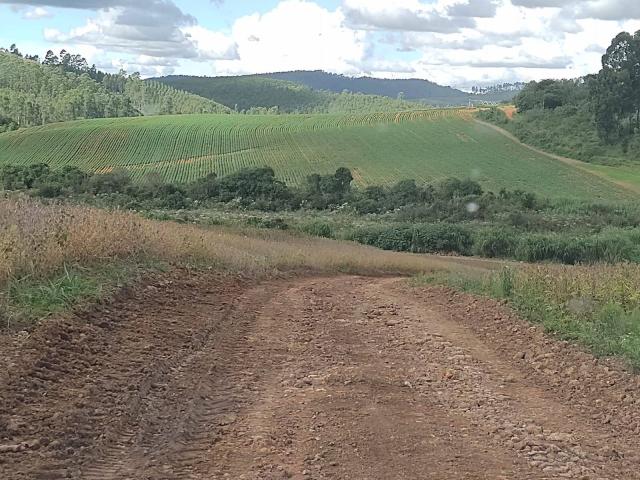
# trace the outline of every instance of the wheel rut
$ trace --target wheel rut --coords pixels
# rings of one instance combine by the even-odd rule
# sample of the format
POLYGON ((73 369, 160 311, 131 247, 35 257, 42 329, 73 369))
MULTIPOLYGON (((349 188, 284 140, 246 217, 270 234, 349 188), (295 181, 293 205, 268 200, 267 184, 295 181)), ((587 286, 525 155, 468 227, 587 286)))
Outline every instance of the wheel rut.
POLYGON ((256 284, 230 277, 181 271, 168 280, 159 278, 108 305, 72 318, 46 322, 17 343, 2 341, 9 367, 0 379, 0 477, 10 479, 81 479, 85 480, 278 479, 631 479, 640 478, 640 459, 635 447, 640 439, 640 381, 613 363, 599 361, 569 345, 552 339, 520 320, 503 305, 438 288, 412 288, 402 279, 350 277, 286 279, 256 284))

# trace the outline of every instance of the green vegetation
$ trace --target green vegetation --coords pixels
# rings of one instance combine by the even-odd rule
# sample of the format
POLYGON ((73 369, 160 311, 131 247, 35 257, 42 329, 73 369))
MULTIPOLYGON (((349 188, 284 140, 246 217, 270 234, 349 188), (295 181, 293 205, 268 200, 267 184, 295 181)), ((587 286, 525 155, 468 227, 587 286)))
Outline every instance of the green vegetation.
MULTIPOLYGON (((482 112, 482 117, 506 128, 524 142, 560 155, 597 164, 612 165, 637 164, 640 157, 640 73, 638 66, 640 59, 640 31, 634 35, 624 32, 615 37, 602 59, 602 68, 599 73, 574 80, 547 80, 529 83, 516 98, 515 102, 518 112, 513 121, 507 121, 503 113, 496 109, 482 112)), ((633 177, 638 176, 638 169, 631 171, 633 177)))
POLYGON ((11 129, 84 118, 121 117, 137 115, 128 98, 110 91, 87 75, 79 75, 56 68, 43 65, 31 60, 26 60, 18 56, 0 51, 0 129, 11 129))
MULTIPOLYGON (((49 198, 65 197, 98 205, 142 210, 181 211, 214 208, 277 212, 325 212, 324 218, 290 224, 283 217, 252 215, 245 219, 247 226, 283 230, 294 229, 311 235, 349 240, 387 250, 417 253, 451 253, 537 262, 549 261, 568 264, 629 261, 640 262, 640 210, 635 206, 572 203, 543 200, 533 194, 520 191, 485 192, 478 182, 450 178, 431 184, 419 185, 413 180, 403 180, 389 187, 371 186, 361 189, 352 187, 353 177, 351 171, 343 167, 328 175, 311 174, 300 187, 291 187, 276 178, 274 170, 268 167, 245 169, 220 177, 213 173, 184 185, 167 183, 157 176, 150 176, 135 185, 124 171, 99 174, 87 174, 71 166, 54 172, 45 163, 27 166, 6 166, 0 169, 0 185, 7 191, 25 191, 34 196, 49 198), (358 220, 341 225, 334 223, 335 213, 347 211, 358 220)), ((172 218, 164 214, 155 218, 172 218)))
POLYGON ((350 77, 318 71, 295 71, 289 72, 273 73, 253 76, 257 78, 268 78, 287 81, 306 86, 312 89, 330 91, 335 93, 350 92, 394 98, 400 98, 436 106, 452 106, 468 105, 470 100, 474 103, 511 101, 516 92, 507 87, 517 87, 521 85, 502 85, 489 88, 474 88, 474 93, 470 94, 450 87, 442 86, 428 80, 416 79, 383 79, 367 77, 350 77))
POLYGON ((4 322, 0 329, 5 327, 16 328, 55 314, 75 308, 79 305, 87 305, 107 299, 125 286, 139 281, 142 275, 165 268, 162 264, 146 261, 142 263, 117 261, 98 266, 84 267, 77 265, 63 266, 61 270, 45 279, 27 277, 12 279, 6 286, 4 304, 0 303, 3 312, 4 322))
POLYGON ((94 66, 90 68, 83 57, 62 51, 59 58, 50 51, 42 64, 37 57, 24 57, 13 47, 11 53, 0 49, 0 132, 20 128, 81 119, 125 117, 153 114, 230 113, 229 109, 210 100, 186 92, 182 92, 157 82, 144 82, 136 75, 127 76, 124 72, 113 75, 98 71, 94 66))
POLYGON ((524 318, 541 325, 548 331, 563 339, 585 345, 597 356, 617 356, 627 361, 631 367, 640 370, 640 298, 637 293, 640 289, 640 268, 636 265, 620 265, 616 266, 572 267, 547 266, 533 267, 505 267, 501 272, 481 273, 469 271, 445 272, 418 276, 415 284, 444 284, 461 290, 507 300, 524 318))
POLYGON ((571 197, 594 201, 614 201, 631 197, 632 193, 613 183, 569 165, 536 153, 506 138, 491 128, 473 121, 466 110, 444 110, 358 115, 252 116, 228 115, 171 116, 81 121, 21 130, 0 135, 0 165, 25 165, 46 163, 56 170, 72 165, 86 171, 106 173, 125 168, 134 180, 140 182, 152 172, 168 182, 187 183, 214 172, 221 176, 252 166, 270 166, 281 180, 290 185, 302 185, 312 173, 327 174, 342 166, 350 168, 357 185, 390 185, 404 179, 414 178, 419 184, 448 177, 473 178, 490 190, 523 190, 554 198, 571 197))
POLYGON ((260 114, 299 113, 367 113, 400 111, 420 108, 419 104, 388 97, 346 92, 333 93, 328 91, 313 89, 307 86, 292 82, 274 79, 263 76, 251 75, 253 76, 217 77, 171 76, 154 79, 154 81, 210 99, 241 113, 260 114))

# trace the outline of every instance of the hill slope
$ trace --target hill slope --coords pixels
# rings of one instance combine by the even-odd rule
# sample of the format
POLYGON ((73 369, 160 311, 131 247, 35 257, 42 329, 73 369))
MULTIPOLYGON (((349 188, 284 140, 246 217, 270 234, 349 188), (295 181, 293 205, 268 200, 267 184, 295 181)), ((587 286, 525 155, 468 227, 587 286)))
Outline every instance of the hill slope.
POLYGON ((535 152, 505 137, 490 127, 476 123, 465 110, 432 110, 400 114, 354 115, 260 116, 213 115, 152 117, 83 121, 39 127, 0 135, 0 164, 22 164, 46 162, 58 167, 69 164, 104 172, 126 167, 137 179, 149 172, 157 172, 171 180, 188 181, 212 172, 226 174, 244 167, 270 165, 282 179, 290 183, 301 183, 309 173, 328 173, 341 166, 351 167, 358 185, 389 184, 401 179, 412 178, 424 181, 452 176, 476 178, 487 188, 497 191, 502 188, 528 190, 552 197, 568 197, 603 200, 625 198, 631 195, 621 187, 602 178, 535 152))
POLYGON ((436 103, 464 104, 468 102, 469 94, 453 88, 442 86, 427 80, 413 79, 383 79, 367 77, 360 77, 354 78, 336 74, 332 74, 321 71, 294 71, 292 72, 283 72, 263 75, 264 77, 292 82, 307 86, 314 89, 325 90, 339 93, 346 91, 397 98, 400 94, 409 100, 427 100, 436 103))
POLYGON ((388 111, 398 111, 420 108, 417 104, 383 96, 344 92, 340 93, 318 90, 297 83, 260 76, 253 75, 234 77, 213 77, 169 76, 151 80, 207 98, 239 111, 249 111, 273 109, 281 113, 368 113, 388 111))
POLYGON ((419 79, 384 79, 368 77, 351 77, 319 71, 294 71, 266 74, 256 76, 293 82, 310 88, 340 93, 345 91, 362 94, 383 96, 396 99, 400 97, 408 100, 436 106, 443 105, 461 105, 466 106, 470 100, 475 103, 482 102, 494 102, 509 101, 513 99, 517 92, 513 91, 492 91, 482 94, 470 94, 454 88, 443 86, 427 80, 419 79))
POLYGON ((103 85, 95 81, 88 75, 78 75, 64 71, 59 68, 46 66, 34 61, 26 60, 21 57, 0 51, 0 124, 19 126, 24 127, 83 118, 91 118, 133 116, 138 114, 132 106, 128 98, 115 92, 109 90, 103 85))
POLYGON ((144 82, 136 76, 109 75, 91 68, 84 62, 81 67, 71 67, 61 64, 47 65, 15 55, 0 50, 0 131, 77 119, 127 117, 150 114, 229 113, 229 109, 210 100, 154 82, 144 82))

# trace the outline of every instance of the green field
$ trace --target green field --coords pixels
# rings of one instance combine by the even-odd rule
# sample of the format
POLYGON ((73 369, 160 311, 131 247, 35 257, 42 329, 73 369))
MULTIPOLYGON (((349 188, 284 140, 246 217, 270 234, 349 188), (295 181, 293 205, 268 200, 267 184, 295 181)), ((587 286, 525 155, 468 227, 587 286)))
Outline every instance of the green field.
POLYGON ((287 183, 298 184, 310 173, 328 173, 340 166, 351 168, 358 185, 387 184, 406 178, 428 181, 449 176, 470 177, 479 181, 487 188, 496 191, 502 188, 534 191, 547 196, 611 200, 632 197, 632 193, 606 179, 532 151, 512 141, 489 127, 476 123, 465 110, 429 110, 416 112, 358 115, 306 115, 254 116, 204 115, 148 117, 78 121, 25 129, 0 135, 0 164, 24 164, 44 162, 56 167, 74 165, 90 171, 105 172, 124 167, 137 179, 150 172, 157 172, 170 181, 186 182, 211 172, 224 175, 244 167, 269 165, 287 183))
POLYGON ((626 185, 630 189, 640 192, 640 164, 635 164, 612 166, 592 164, 584 164, 585 168, 590 171, 606 177, 615 182, 626 185))

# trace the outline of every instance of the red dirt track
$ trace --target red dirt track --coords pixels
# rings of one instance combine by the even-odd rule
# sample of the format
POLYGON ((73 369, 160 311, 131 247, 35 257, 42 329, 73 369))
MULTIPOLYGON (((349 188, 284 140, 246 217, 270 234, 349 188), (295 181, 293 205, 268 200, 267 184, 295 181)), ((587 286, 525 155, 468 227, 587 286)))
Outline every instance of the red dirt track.
POLYGON ((130 291, 108 305, 64 319, 48 320, 29 334, 0 336, 0 351, 6 363, 0 378, 0 478, 9 480, 40 479, 102 480, 255 479, 640 479, 640 379, 608 361, 597 360, 574 347, 549 338, 496 302, 456 293, 444 288, 410 288, 403 279, 354 277, 350 276, 275 280, 259 284, 230 277, 182 272, 130 291))

